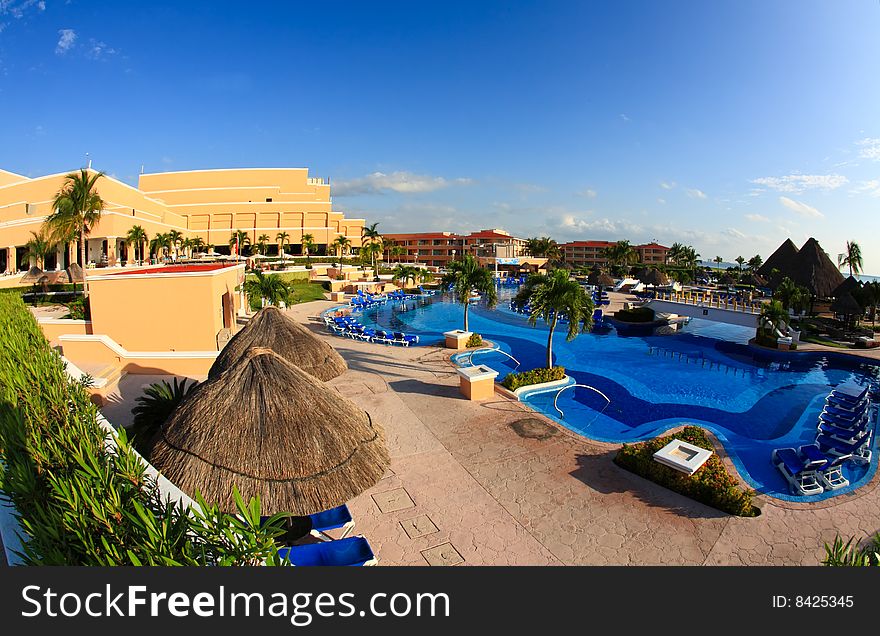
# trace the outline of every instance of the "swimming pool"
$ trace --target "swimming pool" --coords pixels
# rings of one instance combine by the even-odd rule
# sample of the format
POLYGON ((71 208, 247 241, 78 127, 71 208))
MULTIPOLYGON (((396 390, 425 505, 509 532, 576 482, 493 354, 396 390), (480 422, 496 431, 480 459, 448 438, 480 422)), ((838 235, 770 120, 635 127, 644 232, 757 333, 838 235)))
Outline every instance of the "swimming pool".
MULTIPOLYGON (((757 491, 785 500, 819 500, 856 489, 869 480, 877 465, 877 451, 868 466, 847 462, 843 470, 851 486, 811 497, 791 496, 786 482, 770 461, 772 449, 812 443, 816 434, 816 422, 829 389, 849 379, 862 383, 880 380, 880 367, 852 356, 814 353, 781 354, 754 350, 746 345, 754 330, 695 319, 672 335, 622 335, 613 330, 606 334, 581 333, 573 342, 565 342, 564 328, 554 336, 554 363, 564 366, 576 383, 594 387, 610 398, 610 404, 593 391, 575 387, 561 393, 554 408, 555 391, 526 396, 523 402, 574 432, 595 440, 619 443, 647 440, 687 421, 710 429, 722 442, 744 479, 757 491)), ((526 318, 507 309, 508 290, 501 290, 497 309, 490 310, 480 303, 471 303, 469 328, 514 357, 519 364, 502 353, 480 351, 473 355, 473 362, 493 367, 503 376, 514 369, 523 370, 545 365, 546 326, 530 327, 526 318)), ((462 306, 444 297, 423 297, 383 305, 358 314, 363 325, 420 335, 420 344, 433 344, 442 339, 443 332, 462 327, 462 306)))

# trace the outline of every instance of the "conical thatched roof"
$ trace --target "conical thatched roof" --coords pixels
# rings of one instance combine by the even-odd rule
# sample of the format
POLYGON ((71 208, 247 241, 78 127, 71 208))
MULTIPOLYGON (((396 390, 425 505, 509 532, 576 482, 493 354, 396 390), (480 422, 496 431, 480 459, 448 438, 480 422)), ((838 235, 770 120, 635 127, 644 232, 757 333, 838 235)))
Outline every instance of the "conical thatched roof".
POLYGON ((234 513, 233 484, 246 500, 259 495, 262 514, 289 513, 300 517, 339 506, 374 485, 385 473, 390 462, 383 431, 362 409, 330 387, 267 348, 251 348, 234 367, 206 381, 178 407, 153 440, 150 461, 171 481, 191 495, 199 491, 209 503, 216 503, 224 511, 234 513))
POLYGON ((797 257, 799 250, 791 239, 786 239, 757 270, 756 273, 760 276, 775 284, 776 280, 770 280, 773 278, 772 273, 774 269, 784 272, 790 271, 797 257))
POLYGON ((587 280, 590 285, 599 285, 605 287, 614 286, 615 280, 608 273, 597 271, 591 271, 587 280))
POLYGON ((836 288, 833 290, 832 295, 836 298, 840 297, 846 294, 852 294, 853 291, 861 287, 861 283, 854 276, 850 275, 836 288))
POLYGON ((830 307, 831 311, 837 314, 850 315, 860 315, 865 312, 862 307, 850 293, 844 293, 833 301, 830 307))
POLYGON ((654 268, 649 270, 640 272, 638 277, 641 282, 646 285, 661 286, 669 284, 669 278, 665 274, 654 268))
POLYGON ((29 270, 20 280, 21 283, 31 283, 29 284, 37 283, 44 274, 43 270, 36 266, 32 266, 29 270))
POLYGON ((768 285, 768 281, 759 275, 755 273, 749 273, 740 280, 740 284, 747 285, 755 287, 764 287, 768 285))
POLYGON ((259 311, 225 346, 209 371, 209 377, 215 377, 238 362, 250 347, 268 347, 302 369, 322 380, 327 381, 340 375, 348 369, 344 360, 335 349, 315 335, 305 327, 297 323, 275 307, 269 306, 259 311))
POLYGON ((781 270, 797 284, 806 287, 812 295, 821 298, 827 298, 832 296, 834 291, 844 280, 843 276, 835 265, 814 238, 810 238, 800 249, 790 272, 781 270))
POLYGON ((79 264, 74 262, 70 264, 66 271, 70 282, 73 283, 80 283, 84 281, 84 276, 82 268, 79 264))
POLYGON ((718 283, 722 285, 732 285, 738 282, 737 278, 729 272, 722 274, 718 279, 718 283))

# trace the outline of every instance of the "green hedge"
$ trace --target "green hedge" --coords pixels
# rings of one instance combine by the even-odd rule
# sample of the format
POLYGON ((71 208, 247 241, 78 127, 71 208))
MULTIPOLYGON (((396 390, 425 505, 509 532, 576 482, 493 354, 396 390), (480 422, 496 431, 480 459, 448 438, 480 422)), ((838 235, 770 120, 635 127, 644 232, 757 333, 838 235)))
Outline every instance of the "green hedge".
POLYGON ((643 323, 652 322, 655 318, 655 313, 653 309, 646 307, 639 307, 626 310, 622 309, 615 312, 614 318, 623 322, 643 323))
POLYGON ((19 297, 0 294, 0 489, 13 501, 24 538, 21 558, 28 564, 57 565, 249 565, 277 561, 274 537, 283 531, 277 519, 260 528, 259 501, 239 502, 240 519, 202 503, 202 512, 163 501, 154 480, 146 475, 143 463, 120 432, 116 450, 106 451, 107 434, 97 421, 97 410, 83 386, 68 379, 61 358, 51 349, 36 322, 19 297))
POLYGON ((742 489, 735 478, 727 472, 721 459, 715 452, 704 465, 691 476, 655 461, 652 455, 674 439, 683 440, 702 448, 715 450, 704 430, 694 426, 688 426, 676 433, 637 444, 624 444, 615 457, 614 462, 621 467, 672 490, 705 504, 733 515, 748 517, 756 516, 760 512, 752 503, 753 491, 742 489))
POLYGON ((479 347, 483 345, 483 340, 480 334, 472 333, 467 342, 465 347, 470 348, 479 347))
POLYGON ((555 366, 549 369, 547 368, 540 368, 518 373, 510 373, 503 380, 502 385, 507 389, 512 391, 525 386, 560 380, 565 377, 565 368, 560 366, 555 366))

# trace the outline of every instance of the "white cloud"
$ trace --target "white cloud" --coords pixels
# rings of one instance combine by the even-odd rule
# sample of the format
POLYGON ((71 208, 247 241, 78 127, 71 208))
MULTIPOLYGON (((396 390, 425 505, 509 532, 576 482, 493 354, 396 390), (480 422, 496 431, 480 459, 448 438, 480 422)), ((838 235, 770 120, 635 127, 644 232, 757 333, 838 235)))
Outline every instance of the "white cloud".
POLYGON ((873 180, 860 182, 860 185, 850 191, 852 194, 866 194, 873 197, 880 197, 880 179, 873 180))
POLYGON ((657 200, 658 203, 662 205, 664 205, 666 204, 666 200, 664 198, 660 197, 658 197, 657 200))
POLYGON ((800 193, 810 189, 834 190, 848 183, 847 177, 838 174, 818 175, 809 175, 794 174, 778 177, 763 177, 751 180, 753 183, 782 192, 793 193, 800 193))
POLYGON ((58 31, 59 35, 59 39, 56 46, 55 53, 58 55, 65 55, 75 44, 77 37, 76 32, 72 29, 62 29, 58 31))
POLYGON ((32 8, 35 8, 39 11, 44 11, 46 7, 45 0, 0 0, 0 16, 6 15, 10 15, 15 18, 19 19, 25 16, 26 12, 32 8))
POLYGON ((738 230, 734 228, 729 228, 725 230, 722 233, 733 238, 741 240, 747 238, 745 234, 738 230))
POLYGON ((94 39, 90 39, 86 55, 88 58, 97 60, 102 59, 115 55, 117 52, 114 48, 110 47, 103 42, 94 39))
POLYGON ((821 218, 825 216, 817 209, 804 203, 794 200, 784 196, 780 196, 779 200, 781 204, 790 210, 802 216, 816 218, 821 218))
POLYGON ((468 185, 474 180, 467 178, 448 179, 426 175, 420 175, 404 171, 397 171, 389 174, 377 172, 356 179, 337 181, 332 188, 334 196, 346 196, 362 194, 377 194, 389 191, 406 194, 412 194, 430 192, 456 185, 468 185))
POLYGON ((619 116, 622 121, 626 122, 630 122, 631 120, 626 114, 622 113, 619 116))
POLYGON ((687 190, 687 195, 692 198, 702 199, 706 199, 707 195, 702 191, 696 188, 692 188, 687 190))
POLYGON ((676 187, 676 182, 668 182, 664 181, 659 184, 661 188, 666 190, 670 190, 676 187))
POLYGON ((755 222, 770 222, 769 218, 759 214, 746 214, 745 217, 747 220, 755 222))
POLYGON ((865 138, 855 143, 860 147, 859 153, 859 157, 876 161, 880 161, 880 138, 865 138))
POLYGON ((513 184, 513 188, 519 192, 525 195, 544 192, 548 189, 543 186, 537 184, 527 183, 517 183, 513 184))
POLYGON ((589 188, 578 192, 576 194, 583 197, 588 198, 596 198, 597 194, 596 190, 589 188))

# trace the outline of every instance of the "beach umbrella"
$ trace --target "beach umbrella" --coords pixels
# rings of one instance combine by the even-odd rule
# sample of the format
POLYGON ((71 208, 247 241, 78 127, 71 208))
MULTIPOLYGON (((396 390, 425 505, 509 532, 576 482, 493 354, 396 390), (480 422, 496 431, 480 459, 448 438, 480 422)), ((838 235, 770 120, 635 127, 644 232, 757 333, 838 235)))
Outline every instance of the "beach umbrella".
POLYGON ((830 309, 836 314, 840 314, 849 316, 854 315, 858 316, 864 313, 864 309, 852 295, 848 293, 846 293, 836 298, 831 304, 830 309))
POLYGON ((262 515, 281 513, 303 516, 340 506, 374 485, 385 474, 390 462, 383 429, 364 411, 330 387, 268 348, 251 348, 237 364, 216 377, 206 380, 178 406, 153 439, 150 461, 166 478, 192 496, 199 491, 207 502, 218 505, 225 512, 236 512, 232 488, 236 486, 245 500, 259 495, 262 515))
POLYGON ((615 281, 608 273, 596 271, 591 271, 586 281, 591 285, 596 285, 604 287, 614 287, 615 281))
POLYGON ((751 273, 746 275, 740 280, 740 284, 746 285, 754 287, 767 287, 767 280, 760 276, 755 273, 751 273))
POLYGON ((21 283, 27 283, 32 284, 37 283, 44 274, 43 270, 36 266, 32 266, 28 271, 20 280, 21 283))
POLYGON ((323 381, 327 381, 340 375, 347 370, 346 362, 335 349, 308 329, 287 316, 277 307, 269 306, 258 311, 241 330, 230 339, 217 358, 209 371, 209 377, 214 377, 236 364, 251 347, 268 347, 292 363, 323 381))
POLYGON ((861 283, 853 276, 851 275, 843 281, 840 285, 832 291, 832 297, 838 298, 847 294, 852 294, 853 292, 861 287, 861 283))
POLYGON ((70 283, 82 283, 84 280, 84 276, 82 268, 79 264, 74 262, 70 264, 66 271, 70 283))
POLYGON ((669 278, 657 269, 653 269, 653 268, 644 272, 640 272, 639 279, 643 284, 653 286, 663 286, 669 284, 669 278))

